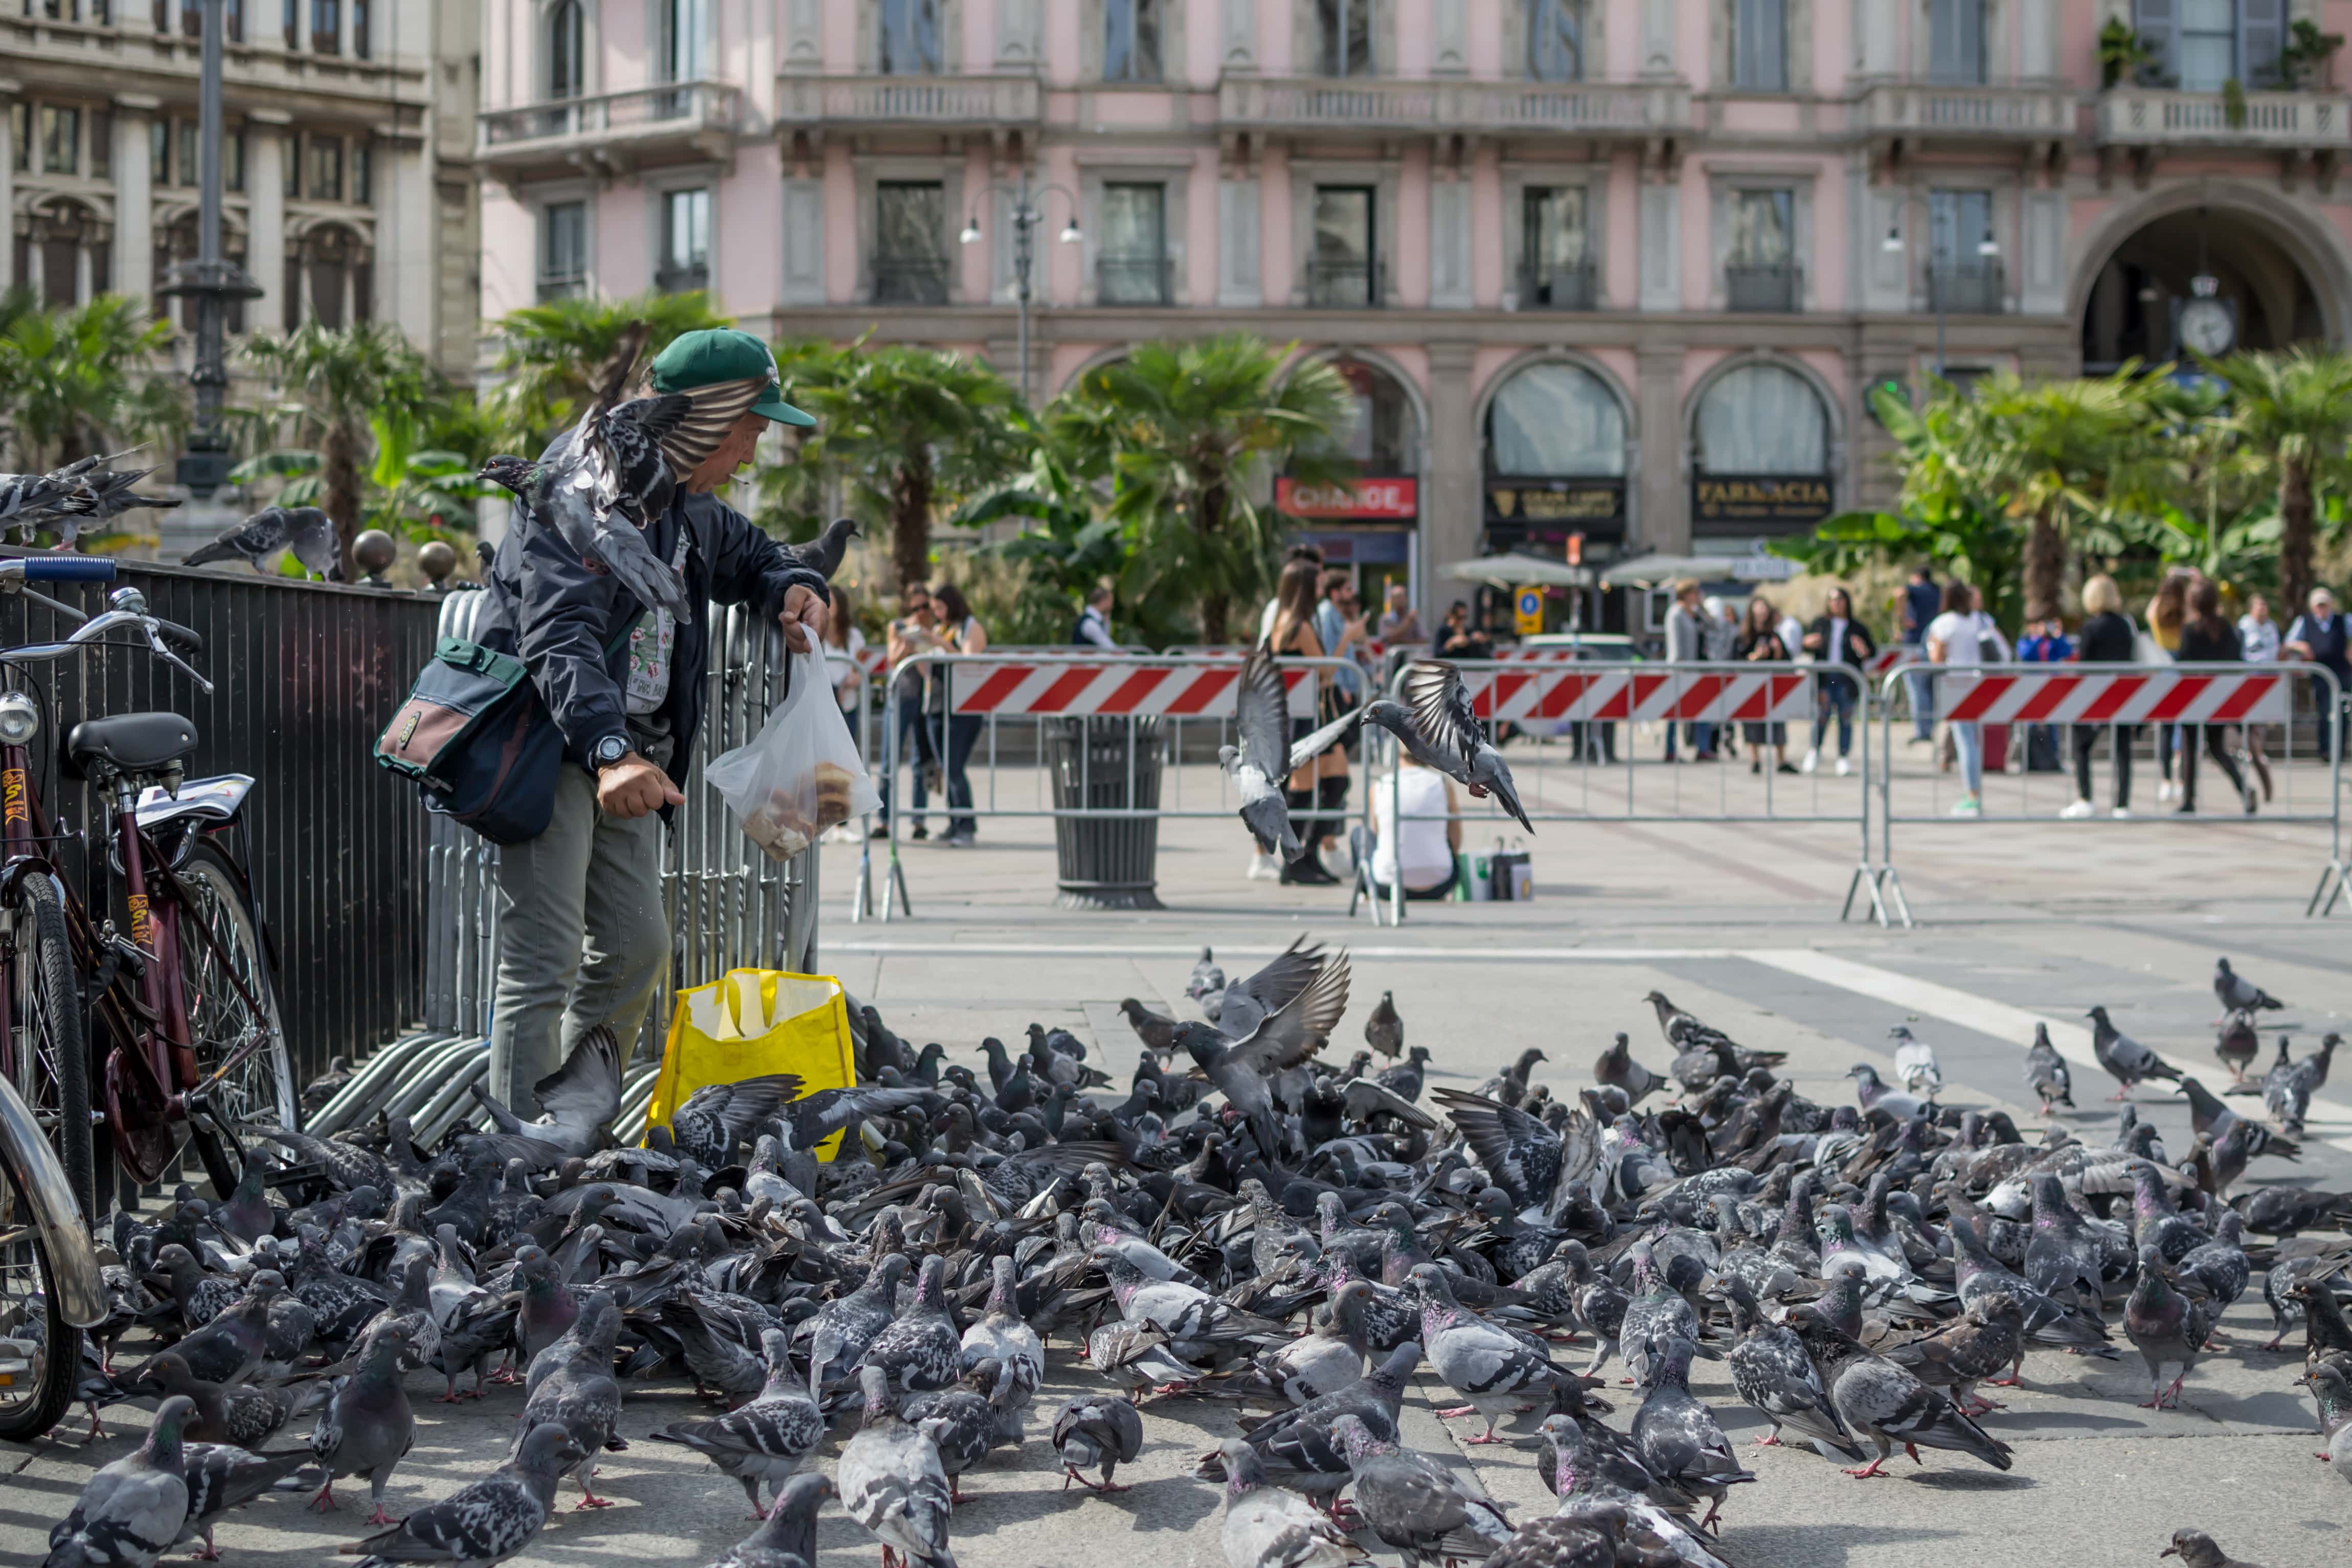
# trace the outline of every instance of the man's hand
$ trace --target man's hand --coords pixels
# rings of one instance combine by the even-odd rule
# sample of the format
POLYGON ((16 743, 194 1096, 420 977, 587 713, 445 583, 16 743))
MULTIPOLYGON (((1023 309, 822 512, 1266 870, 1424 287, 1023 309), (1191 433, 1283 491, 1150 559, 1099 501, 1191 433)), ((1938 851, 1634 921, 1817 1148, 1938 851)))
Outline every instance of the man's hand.
POLYGON ((633 750, 614 765, 600 771, 597 782, 598 805, 607 815, 625 820, 635 819, 667 806, 682 804, 684 797, 661 769, 633 750))
POLYGON ((789 589, 778 618, 787 646, 795 653, 807 653, 824 635, 829 612, 829 599, 804 585, 795 585, 789 589))

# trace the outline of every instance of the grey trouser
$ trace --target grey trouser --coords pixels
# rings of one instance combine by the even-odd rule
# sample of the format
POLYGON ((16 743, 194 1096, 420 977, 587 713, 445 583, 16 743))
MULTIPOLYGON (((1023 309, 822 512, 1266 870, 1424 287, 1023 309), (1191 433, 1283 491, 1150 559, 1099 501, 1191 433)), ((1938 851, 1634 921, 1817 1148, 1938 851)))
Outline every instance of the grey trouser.
POLYGON ((662 821, 656 813, 627 821, 605 815, 596 806, 594 779, 586 770, 566 764, 557 784, 550 826, 537 838, 501 849, 497 870, 498 967, 491 1034, 489 1091, 526 1121, 541 1113, 530 1086, 557 1069, 583 1033, 603 1022, 614 1028, 625 1063, 665 965, 669 938, 661 887, 662 821))

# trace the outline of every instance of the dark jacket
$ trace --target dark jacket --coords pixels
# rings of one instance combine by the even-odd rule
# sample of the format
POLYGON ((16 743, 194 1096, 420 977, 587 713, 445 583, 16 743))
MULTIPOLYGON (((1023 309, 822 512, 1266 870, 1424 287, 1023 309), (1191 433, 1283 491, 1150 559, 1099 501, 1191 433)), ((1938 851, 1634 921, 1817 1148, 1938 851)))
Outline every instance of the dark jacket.
POLYGON ((2201 627, 2195 622, 2184 622, 2176 658, 2179 663, 2237 662, 2242 659, 2242 645, 2235 627, 2226 621, 2218 619, 2210 628, 2201 627))
POLYGON ((1832 630, 1832 618, 1825 614, 1814 619, 1806 630, 1808 637, 1818 635, 1822 640, 1822 647, 1814 653, 1814 657, 1822 663, 1841 664, 1858 668, 1865 665, 1877 653, 1877 647, 1867 627, 1858 621, 1849 617, 1846 629, 1848 639, 1858 637, 1864 644, 1864 651, 1859 660, 1853 656, 1851 648, 1832 648, 1827 645, 1832 630))
POLYGON ((2136 663, 2137 632, 2132 622, 2125 615, 2113 612, 2103 612, 2086 618, 2078 632, 2076 658, 2080 663, 2136 663))
MULTIPOLYGON (((566 758, 585 768, 595 744, 608 736, 625 736, 626 635, 646 611, 612 575, 591 571, 556 529, 540 525, 519 505, 488 575, 475 641, 520 657, 563 737, 566 758)), ((709 602, 756 605, 771 622, 795 583, 825 592, 824 578, 799 563, 748 520, 715 498, 681 490, 647 531, 647 543, 658 559, 672 559, 681 527, 692 534, 682 573, 694 616, 675 628, 667 701, 655 716, 676 740, 667 769, 673 780, 682 781, 691 764, 693 742, 702 712, 710 634, 709 602)))

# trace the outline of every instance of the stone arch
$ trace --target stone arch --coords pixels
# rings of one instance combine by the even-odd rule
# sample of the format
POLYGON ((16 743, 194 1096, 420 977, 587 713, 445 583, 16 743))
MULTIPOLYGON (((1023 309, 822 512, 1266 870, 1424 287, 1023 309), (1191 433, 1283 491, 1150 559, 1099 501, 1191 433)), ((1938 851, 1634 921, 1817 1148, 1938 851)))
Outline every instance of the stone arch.
POLYGON ((2118 250, 2141 231, 2164 219, 2202 210, 2245 224, 2294 263, 2317 299, 2325 337, 2338 343, 2352 336, 2352 255, 2341 235, 2311 208, 2254 182, 2196 179, 2164 187, 2108 212, 2084 237, 2071 268, 2068 295, 2070 319, 2082 321, 2100 276, 2118 250))
POLYGON ((1056 395, 1068 391, 1090 371, 1125 360, 1129 356, 1131 345, 1122 343, 1105 347, 1091 353, 1071 371, 1055 390, 1056 395))
POLYGON ((1842 481, 1844 474, 1846 451, 1844 401, 1836 388, 1807 360, 1761 348, 1732 354, 1710 368, 1696 382, 1685 398, 1682 419, 1682 466, 1685 479, 1696 470, 1698 459, 1698 416, 1709 392, 1735 371, 1768 366, 1794 373, 1809 386, 1822 406, 1826 424, 1826 462, 1829 474, 1842 481))
POLYGON ((1402 390, 1415 423, 1413 445, 1416 474, 1428 475, 1432 458, 1430 444, 1431 418, 1425 393, 1415 379, 1389 356, 1376 350, 1341 343, 1313 348, 1297 356, 1283 372, 1286 379, 1297 365, 1309 361, 1333 362, 1342 360, 1352 361, 1376 370, 1402 390))
POLYGON ((1629 478, 1638 472, 1642 434, 1640 428, 1638 406, 1627 388, 1604 362, 1580 350, 1566 347, 1548 346, 1529 350, 1511 359, 1488 377, 1474 397, 1473 428, 1481 444, 1481 466, 1487 419, 1495 398, 1511 380, 1533 366, 1547 363, 1565 363, 1593 375, 1617 402, 1624 424, 1626 472, 1629 478))

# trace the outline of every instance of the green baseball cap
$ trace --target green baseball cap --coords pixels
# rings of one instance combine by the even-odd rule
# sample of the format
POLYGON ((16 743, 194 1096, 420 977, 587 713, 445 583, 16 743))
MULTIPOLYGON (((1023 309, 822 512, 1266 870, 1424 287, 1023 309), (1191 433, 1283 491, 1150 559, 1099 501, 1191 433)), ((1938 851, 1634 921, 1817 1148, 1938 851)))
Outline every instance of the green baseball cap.
POLYGON ((805 428, 817 423, 812 415, 782 401, 774 358, 761 339, 740 329, 721 328, 688 331, 676 338, 654 361, 651 378, 656 392, 669 393, 727 382, 762 379, 768 383, 765 394, 751 411, 775 421, 805 428))

